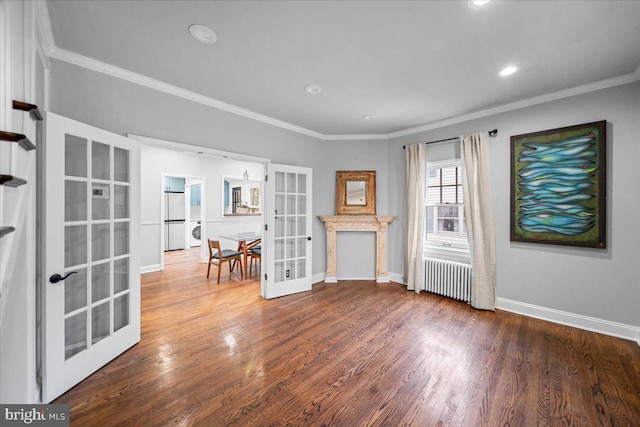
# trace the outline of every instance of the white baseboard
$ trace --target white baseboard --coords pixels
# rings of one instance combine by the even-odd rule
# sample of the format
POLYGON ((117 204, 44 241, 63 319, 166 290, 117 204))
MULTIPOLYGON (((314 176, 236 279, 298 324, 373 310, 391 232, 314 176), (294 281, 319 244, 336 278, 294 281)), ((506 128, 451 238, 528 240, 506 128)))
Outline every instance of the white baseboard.
POLYGON ((389 280, 392 282, 403 284, 405 284, 403 278, 401 274, 400 274, 389 272, 388 275, 389 280))
POLYGON ((159 264, 153 264, 151 265, 141 266, 140 270, 141 274, 158 271, 162 270, 161 269, 161 265, 159 264))
POLYGON ((629 325, 597 318, 558 310, 502 298, 497 298, 497 309, 511 312, 522 315, 552 322, 616 337, 633 341, 640 345, 640 327, 636 327, 629 325))
POLYGON ((312 282, 313 284, 317 283, 322 282, 325 280, 325 273, 317 273, 319 274, 312 275, 312 282))
POLYGON ((376 281, 381 282, 375 278, 377 277, 356 277, 352 278, 338 277, 339 278, 333 277, 326 277, 326 273, 319 273, 312 276, 312 283, 324 282, 329 283, 337 283, 341 281, 376 281))
POLYGON ((376 281, 376 277, 337 277, 337 281, 376 281))

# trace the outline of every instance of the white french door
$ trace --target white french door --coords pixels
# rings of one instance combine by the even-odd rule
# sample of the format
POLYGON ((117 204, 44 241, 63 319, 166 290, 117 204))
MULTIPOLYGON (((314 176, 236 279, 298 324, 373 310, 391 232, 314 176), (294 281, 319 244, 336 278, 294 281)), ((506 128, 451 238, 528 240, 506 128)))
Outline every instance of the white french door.
POLYGON ((46 122, 44 200, 45 218, 43 283, 42 288, 44 314, 43 339, 43 402, 50 402, 140 340, 140 270, 139 266, 140 164, 139 142, 48 112, 46 122))
POLYGON ((266 228, 264 235, 267 249, 264 254, 266 262, 262 278, 262 297, 271 298, 312 290, 312 244, 311 240, 312 218, 312 168, 273 164, 269 163, 268 167, 267 196, 265 200, 266 228))

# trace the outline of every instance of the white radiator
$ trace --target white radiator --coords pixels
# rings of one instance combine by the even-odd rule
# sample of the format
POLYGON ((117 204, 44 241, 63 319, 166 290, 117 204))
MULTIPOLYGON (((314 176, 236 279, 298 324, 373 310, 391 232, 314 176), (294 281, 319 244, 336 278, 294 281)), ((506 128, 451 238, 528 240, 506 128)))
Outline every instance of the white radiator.
POLYGON ((471 287, 472 269, 470 264, 448 260, 433 258, 425 258, 425 291, 468 302, 470 301, 470 293, 471 287))

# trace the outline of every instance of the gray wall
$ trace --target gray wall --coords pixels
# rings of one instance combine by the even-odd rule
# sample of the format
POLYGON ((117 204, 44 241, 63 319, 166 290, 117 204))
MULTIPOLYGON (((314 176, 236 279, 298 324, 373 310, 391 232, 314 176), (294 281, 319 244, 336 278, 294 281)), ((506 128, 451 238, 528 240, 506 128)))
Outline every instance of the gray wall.
MULTIPOLYGON (((636 326, 640 326, 640 258, 639 254, 640 230, 637 213, 640 208, 640 194, 638 187, 640 180, 640 82, 567 98, 413 135, 394 139, 389 142, 389 188, 394 188, 389 197, 390 210, 403 217, 404 159, 402 145, 415 142, 421 142, 498 128, 499 135, 491 140, 491 153, 492 181, 497 231, 496 253, 497 257, 497 296, 501 298, 636 326), (607 205, 608 239, 607 250, 538 244, 510 242, 509 230, 510 212, 510 136, 537 131, 591 122, 607 120, 608 146, 608 201, 607 205)), ((401 273, 403 266, 402 247, 403 237, 398 227, 390 230, 390 271, 401 273)), ((437 154, 433 146, 428 148, 427 157, 437 154)))
MULTIPOLYGON (((335 170, 377 170, 378 213, 383 214, 394 214, 387 211, 387 141, 323 141, 229 113, 57 60, 52 60, 51 85, 52 98, 51 111, 70 118, 120 134, 135 134, 267 158, 273 162, 313 168, 313 216, 335 214, 335 170)), ((325 254, 326 240, 323 224, 314 217, 313 234, 313 275, 323 274, 326 266, 325 254)), ((356 263, 340 263, 339 277, 373 277, 375 260, 372 251, 356 263), (369 267, 370 273, 362 272, 363 267, 369 267)), ((342 254, 356 254, 364 240, 356 233, 349 233, 344 239, 344 247, 339 248, 342 254)))
MULTIPOLYGON (((402 275, 404 161, 402 145, 498 128, 500 134, 491 142, 493 178, 497 231, 497 259, 498 297, 505 299, 640 327, 640 313, 637 309, 640 298, 640 261, 637 248, 640 236, 636 213, 640 207, 637 186, 640 181, 640 168, 636 167, 640 156, 640 82, 563 99, 388 141, 323 141, 224 112, 65 63, 53 60, 52 65, 52 111, 121 134, 132 133, 268 158, 274 162, 311 167, 314 173, 314 215, 335 214, 335 170, 377 170, 378 214, 399 216, 389 229, 389 274, 402 275), (607 119, 609 124, 608 249, 602 250, 536 244, 510 243, 509 237, 509 136, 513 135, 589 122, 607 119)), ((371 237, 346 232, 340 239, 338 277, 373 277, 373 253, 361 249, 370 243, 371 237)), ((313 275, 324 273, 326 240, 322 223, 314 218, 313 275)), ((444 156, 447 149, 430 147, 429 156, 444 156)))

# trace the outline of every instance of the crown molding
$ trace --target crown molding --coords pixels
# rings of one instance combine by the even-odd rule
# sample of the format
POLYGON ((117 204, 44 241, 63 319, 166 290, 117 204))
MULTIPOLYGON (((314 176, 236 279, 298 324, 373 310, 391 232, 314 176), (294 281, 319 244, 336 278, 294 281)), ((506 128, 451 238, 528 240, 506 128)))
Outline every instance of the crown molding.
MULTIPOLYGON (((321 140, 332 141, 371 140, 386 140, 415 134, 489 116, 599 90, 634 82, 640 80, 640 66, 632 73, 538 96, 478 111, 472 113, 437 121, 391 133, 371 134, 324 134, 245 109, 140 74, 93 59, 55 46, 47 13, 46 18, 41 21, 49 22, 48 32, 42 31, 49 35, 43 43, 50 57, 62 61, 140 85, 227 112, 321 140)), ((46 9, 46 2, 42 0, 35 0, 39 11, 38 15, 42 15, 46 9)), ((42 27, 46 29, 46 23, 42 27)))
POLYGON ((320 139, 330 141, 338 141, 361 140, 388 140, 388 134, 321 134, 320 139))
POLYGON ((565 98, 577 95, 635 82, 640 80, 640 67, 633 73, 624 75, 554 92, 539 96, 482 110, 472 113, 451 118, 387 134, 388 139, 411 135, 422 132, 441 128, 447 126, 511 111, 565 98))
POLYGON ((320 139, 324 139, 325 135, 308 129, 241 108, 161 81, 118 67, 66 50, 54 46, 49 55, 55 59, 92 70, 107 75, 127 81, 201 104, 224 111, 284 129, 320 139))
POLYGON ((341 141, 350 140, 387 140, 387 134, 346 134, 342 135, 324 134, 238 107, 158 80, 118 67, 66 50, 54 46, 49 51, 49 56, 52 58, 137 84, 198 103, 244 117, 322 140, 337 140, 341 141))
POLYGON ((53 35, 49 12, 47 5, 46 0, 34 0, 34 8, 38 38, 41 47, 46 57, 50 57, 52 51, 55 47, 55 41, 53 35))

